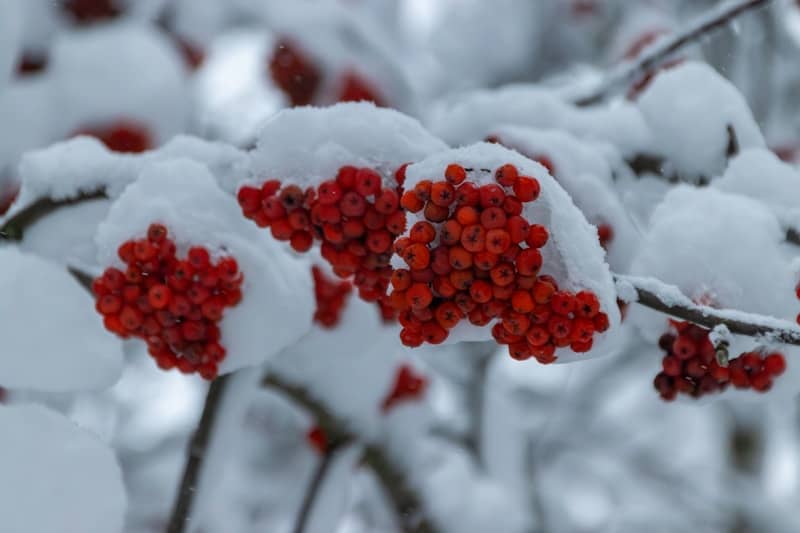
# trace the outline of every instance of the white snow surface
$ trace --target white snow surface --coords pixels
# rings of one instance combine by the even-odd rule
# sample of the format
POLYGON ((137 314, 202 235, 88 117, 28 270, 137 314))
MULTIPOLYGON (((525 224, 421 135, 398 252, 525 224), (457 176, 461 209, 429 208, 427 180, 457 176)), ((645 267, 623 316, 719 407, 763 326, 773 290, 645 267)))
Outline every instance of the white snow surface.
POLYGON ((110 448, 92 435, 82 430, 61 415, 35 405, 17 405, 0 408, 0 470, 5 488, 0 498, 0 513, 5 531, 32 533, 113 533, 122 531, 126 505, 126 497, 120 469, 110 448))
POLYGON ((658 74, 638 99, 637 104, 652 134, 653 148, 661 153, 673 164, 684 179, 691 181, 701 177, 709 178, 721 174, 726 164, 726 152, 729 144, 728 125, 734 129, 739 149, 765 147, 765 141, 745 99, 735 86, 705 63, 687 62, 658 74))
POLYGON ((64 137, 82 127, 123 118, 137 120, 150 129, 157 145, 186 129, 188 114, 186 74, 182 59, 170 40, 156 29, 143 25, 120 22, 95 27, 77 32, 60 32, 53 45, 48 70, 59 112, 57 116, 64 137))
POLYGON ((773 212, 782 223, 800 229, 800 173, 797 168, 780 160, 774 153, 766 149, 755 148, 743 151, 729 162, 728 167, 722 177, 713 181, 712 186, 723 191, 739 194, 761 202, 773 212))
POLYGON ((221 325, 222 343, 227 348, 227 356, 219 368, 222 373, 261 363, 295 342, 307 332, 311 323, 314 302, 310 266, 306 260, 285 252, 279 244, 242 217, 235 199, 221 191, 207 167, 186 158, 145 165, 136 183, 131 184, 111 207, 108 217, 99 227, 95 239, 98 249, 98 262, 105 266, 122 266, 116 254, 118 246, 128 239, 144 237, 150 223, 159 222, 167 226, 170 237, 175 240, 179 256, 184 255, 189 247, 199 245, 207 247, 214 257, 230 255, 236 259, 244 276, 242 288, 243 300, 235 307, 226 309, 221 325))
POLYGON ((22 252, 15 247, 0 247, 0 318, 0 338, 4 344, 0 359, 0 383, 7 387, 52 392, 66 392, 101 389, 112 385, 120 377, 122 366, 122 352, 120 342, 105 331, 100 316, 95 312, 93 299, 64 268, 36 256, 22 252))
MULTIPOLYGON (((550 238, 541 250, 543 258, 542 274, 552 275, 558 282, 560 288, 575 292, 586 289, 595 293, 600 301, 602 310, 608 314, 611 326, 606 333, 596 335, 591 352, 577 354, 567 349, 557 350, 558 362, 584 360, 594 355, 606 354, 613 343, 609 342, 620 319, 613 280, 605 259, 605 253, 599 244, 595 227, 589 224, 566 192, 542 165, 502 146, 488 143, 479 143, 438 153, 406 168, 406 188, 410 189, 421 180, 443 178, 447 164, 457 163, 466 168, 475 168, 466 178, 479 185, 495 182, 493 170, 507 163, 514 164, 521 174, 534 177, 540 182, 541 194, 535 202, 525 204, 523 213, 529 222, 542 224, 549 230, 550 238), (478 169, 488 169, 492 172, 482 172, 478 169)), ((492 339, 490 326, 479 328, 463 322, 451 331, 445 343, 492 339)), ((408 228, 423 217, 421 213, 408 213, 408 228)), ((395 267, 405 267, 404 262, 396 256, 392 258, 395 267)))
POLYGON ((483 89, 456 95, 439 102, 431 109, 426 123, 433 133, 438 135, 452 145, 463 145, 484 140, 494 127, 501 125, 517 125, 548 129, 561 129, 579 137, 612 143, 626 156, 644 151, 650 147, 652 136, 639 110, 630 102, 616 101, 603 106, 580 108, 569 103, 552 91, 531 85, 511 85, 495 89, 483 89))
POLYGON ((22 17, 21 4, 20 0, 6 0, 0 3, 0 92, 2 92, 4 86, 8 80, 16 65, 18 54, 20 48, 22 35, 22 17))
MULTIPOLYGON (((402 164, 419 160, 433 153, 446 149, 446 145, 423 128, 418 121, 393 110, 376 107, 373 103, 343 103, 324 108, 306 107, 293 108, 282 111, 264 123, 258 135, 257 147, 251 154, 251 164, 255 180, 275 179, 304 186, 316 185, 325 180, 334 178, 339 168, 346 165, 371 167, 381 172, 387 185, 394 182, 394 172, 402 164)), ((236 189, 242 183, 235 183, 229 188, 236 189)))
MULTIPOLYGON (((652 289, 668 301, 679 303, 686 298, 697 300, 710 298, 713 307, 792 320, 798 309, 794 293, 795 279, 791 266, 780 249, 784 235, 775 217, 761 204, 751 199, 709 188, 698 189, 690 186, 680 186, 670 191, 652 216, 651 226, 631 267, 631 275, 655 278, 678 289, 668 290, 657 284, 652 289)), ((667 329, 666 316, 634 305, 630 310, 629 321, 639 327, 647 339, 654 341, 667 329)), ((753 339, 745 339, 752 345, 753 339)))
POLYGON ((614 271, 625 271, 633 257, 640 238, 613 185, 615 171, 624 172, 627 167, 620 153, 610 144, 581 138, 562 130, 540 129, 521 126, 500 126, 492 130, 491 134, 496 136, 504 146, 511 148, 532 159, 545 156, 553 163, 555 179, 566 191, 592 225, 610 224, 613 229, 613 237, 608 247, 607 260, 614 271))

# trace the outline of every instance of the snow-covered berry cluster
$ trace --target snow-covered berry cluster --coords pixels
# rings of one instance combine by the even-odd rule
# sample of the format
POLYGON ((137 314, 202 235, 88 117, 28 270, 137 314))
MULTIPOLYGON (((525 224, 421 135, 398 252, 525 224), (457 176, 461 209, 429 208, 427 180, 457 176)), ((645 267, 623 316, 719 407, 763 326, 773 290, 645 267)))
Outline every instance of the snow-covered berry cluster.
POLYGON ((314 283, 314 291, 317 305, 314 317, 314 321, 327 328, 334 328, 339 322, 348 297, 352 291, 352 284, 348 281, 340 281, 329 278, 319 266, 312 266, 312 272, 314 283))
POLYGON ((428 380, 424 375, 418 374, 410 365, 402 365, 397 370, 393 387, 384 399, 381 405, 381 410, 386 413, 399 403, 420 398, 424 395, 428 384, 428 380))
POLYGON ((654 379, 654 387, 665 401, 672 401, 680 394, 698 398, 708 394, 724 391, 730 385, 739 389, 752 389, 758 392, 766 392, 772 387, 773 379, 783 373, 786 368, 785 357, 780 353, 746 352, 729 362, 728 366, 723 366, 718 363, 716 356, 716 350, 709 337, 709 330, 688 322, 673 322, 674 331, 666 333, 659 338, 659 347, 666 352, 662 360, 662 370, 654 379))
POLYGON ((122 153, 140 153, 152 149, 154 145, 152 136, 145 126, 132 120, 120 119, 107 124, 92 125, 79 130, 73 135, 85 135, 93 137, 99 140, 111 151, 122 153))
POLYGON ((422 213, 424 219, 413 224, 408 234, 395 242, 395 250, 408 267, 395 270, 392 277, 392 304, 400 311, 401 341, 408 346, 418 346, 425 342, 436 344, 443 342, 454 327, 465 318, 474 326, 486 326, 495 319, 499 320, 491 330, 497 342, 508 345, 512 357, 522 360, 534 357, 542 363, 554 362, 556 348, 568 346, 576 352, 586 352, 591 348, 594 333, 605 331, 609 325, 608 317, 601 311, 598 298, 588 290, 575 294, 562 290, 551 276, 540 275, 543 259, 540 249, 548 242, 548 229, 539 224, 530 224, 523 215, 523 205, 537 200, 541 189, 536 178, 520 175, 515 165, 507 164, 495 169, 495 182, 479 186, 467 179, 467 173, 476 171, 454 163, 447 166, 442 181, 421 180, 401 197, 401 206, 413 213, 422 213))
MULTIPOLYGON (((393 314, 386 301, 386 293, 392 273, 390 262, 392 245, 396 237, 406 230, 406 214, 400 209, 398 192, 392 187, 384 187, 382 175, 370 168, 345 167, 340 168, 335 178, 304 190, 296 185, 282 185, 278 180, 269 180, 260 187, 244 186, 238 191, 238 201, 246 217, 253 220, 259 227, 269 227, 275 239, 289 242, 294 250, 304 253, 310 249, 315 238, 321 241, 321 254, 331 265, 335 274, 343 279, 352 278, 362 300, 380 303, 384 318, 390 318, 393 314)), ((402 168, 396 174, 402 180, 402 168)))
POLYGON ((155 222, 149 226, 146 238, 128 240, 119 247, 118 256, 125 265, 125 270, 111 267, 93 282, 97 311, 103 315, 105 328, 123 338, 136 337, 146 341, 149 353, 160 367, 166 370, 176 367, 183 373, 196 372, 209 381, 217 376, 219 363, 225 358, 226 350, 222 345, 219 324, 227 307, 235 306, 241 301, 243 276, 234 257, 224 257, 214 262, 205 247, 190 247, 184 260, 177 257, 175 242, 169 238, 167 228, 155 222))

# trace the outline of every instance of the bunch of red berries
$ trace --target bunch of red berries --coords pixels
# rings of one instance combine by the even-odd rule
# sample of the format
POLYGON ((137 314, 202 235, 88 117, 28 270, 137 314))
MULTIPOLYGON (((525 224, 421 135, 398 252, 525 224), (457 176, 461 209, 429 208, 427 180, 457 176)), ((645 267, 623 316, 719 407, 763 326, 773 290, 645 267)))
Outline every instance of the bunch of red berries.
POLYGON ((419 399, 425 392, 428 382, 427 378, 423 375, 417 374, 411 366, 407 365, 402 365, 397 371, 394 384, 391 390, 384 399, 381 405, 381 409, 385 413, 399 403, 410 400, 419 399))
POLYGON ((384 99, 380 96, 379 91, 361 76, 353 71, 346 71, 343 76, 341 82, 341 86, 337 102, 357 102, 361 101, 372 102, 379 106, 386 106, 384 99))
POLYGON ((137 337, 147 341, 148 351, 162 369, 178 368, 183 373, 197 372, 204 378, 210 380, 216 378, 219 363, 225 358, 226 350, 221 344, 219 324, 226 307, 236 306, 242 298, 241 286, 244 279, 235 259, 225 256, 214 263, 205 247, 190 247, 186 259, 177 259, 175 243, 167 237, 167 228, 160 224, 151 224, 146 238, 126 241, 118 250, 118 256, 126 265, 124 271, 113 267, 107 269, 93 284, 97 310, 103 315, 105 328, 123 338, 137 337))
POLYGON ((73 135, 85 135, 93 137, 99 140, 111 151, 121 153, 140 153, 149 150, 153 148, 153 141, 149 132, 145 126, 137 122, 125 119, 121 119, 105 125, 96 125, 83 128, 74 133, 73 135))
POLYGON ((321 268, 313 265, 312 270, 314 285, 314 289, 317 307, 313 319, 325 328, 332 328, 338 324, 347 299, 352 290, 352 286, 350 282, 346 281, 338 281, 331 279, 325 275, 321 268))
POLYGON ((60 2, 62 10, 69 14, 77 24, 87 24, 114 18, 120 15, 123 11, 116 0, 63 0, 60 2))
POLYGON ((276 45, 269 63, 269 70, 273 81, 287 96, 293 106, 307 105, 311 103, 321 82, 321 74, 314 62, 303 53, 296 44, 286 39, 281 39, 276 45))
MULTIPOLYGON (((317 188, 309 187, 305 191, 296 185, 282 185, 278 180, 267 181, 261 187, 243 186, 238 193, 238 200, 245 216, 261 227, 269 227, 276 240, 289 241, 295 251, 304 252, 310 250, 314 237, 322 241, 321 254, 332 266, 334 273, 343 279, 354 276, 353 281, 363 300, 380 303, 385 319, 392 309, 385 302, 387 290, 392 271, 390 261, 393 241, 406 230, 406 215, 400 208, 398 194, 394 188, 384 187, 382 175, 372 169, 346 166, 339 169, 336 178, 321 183, 317 188)), ((394 176, 402 183, 404 166, 394 176)))
POLYGON ((746 352, 729 362, 728 366, 721 366, 717 361, 715 348, 709 338, 709 330, 687 322, 672 322, 675 331, 664 334, 659 340, 659 345, 666 353, 662 361, 662 370, 654 379, 654 386, 664 400, 673 401, 679 393, 696 398, 712 393, 724 391, 730 385, 740 389, 752 389, 758 392, 766 392, 771 388, 774 378, 785 372, 786 364, 784 356, 779 353, 746 352))
POLYGON ((569 346, 574 352, 586 352, 591 348, 594 333, 605 331, 609 324, 607 315, 601 311, 598 297, 588 290, 575 294, 559 289, 554 278, 540 274, 543 260, 540 250, 548 241, 549 231, 542 225, 529 223, 522 214, 524 204, 536 201, 541 188, 536 178, 520 175, 515 165, 505 164, 495 171, 495 182, 479 186, 467 179, 467 168, 451 163, 445 170, 444 181, 423 180, 402 195, 401 206, 414 213, 421 213, 425 217, 411 227, 408 236, 397 239, 395 249, 409 267, 393 272, 391 302, 400 313, 401 339, 405 345, 415 347, 425 342, 436 344, 443 342, 454 327, 465 318, 474 326, 485 326, 498 319, 491 332, 497 342, 508 345, 511 356, 520 360, 536 357, 542 363, 554 362, 556 348, 569 346))

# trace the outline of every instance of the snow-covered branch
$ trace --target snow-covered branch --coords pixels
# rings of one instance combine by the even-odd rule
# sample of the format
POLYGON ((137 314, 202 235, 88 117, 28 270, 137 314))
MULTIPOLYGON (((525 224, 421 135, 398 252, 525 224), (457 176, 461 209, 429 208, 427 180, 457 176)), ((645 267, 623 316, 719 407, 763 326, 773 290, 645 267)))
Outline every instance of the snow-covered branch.
POLYGON ((59 208, 93 200, 102 199, 107 197, 104 190, 92 191, 94 192, 83 193, 76 197, 57 200, 46 198, 42 198, 23 208, 8 218, 0 228, 0 240, 21 240, 26 229, 59 208))
POLYGON ((734 0, 717 6, 700 16, 689 24, 681 31, 658 41, 648 48, 636 59, 630 62, 626 62, 611 71, 588 93, 576 99, 575 103, 582 106, 595 104, 601 101, 614 91, 636 79, 653 72, 673 54, 687 45, 694 43, 711 32, 728 24, 739 16, 752 10, 769 4, 772 0, 734 0))
POLYGON ((772 317, 728 309, 717 309, 694 303, 676 287, 651 278, 617 275, 616 279, 618 294, 623 301, 634 302, 682 320, 688 321, 710 329, 720 325, 725 325, 731 333, 756 337, 762 336, 770 341, 796 345, 800 345, 800 328, 793 323, 772 317))
MULTIPOLYGON (((436 533, 435 528, 423 509, 419 496, 408 484, 405 476, 390 459, 384 449, 374 444, 365 444, 363 461, 373 472, 383 487, 393 506, 401 526, 401 531, 408 533, 436 533)), ((265 375, 262 382, 264 386, 279 391, 310 412, 314 417, 317 424, 325 434, 329 442, 347 442, 359 439, 339 417, 302 387, 288 383, 273 373, 265 375)))

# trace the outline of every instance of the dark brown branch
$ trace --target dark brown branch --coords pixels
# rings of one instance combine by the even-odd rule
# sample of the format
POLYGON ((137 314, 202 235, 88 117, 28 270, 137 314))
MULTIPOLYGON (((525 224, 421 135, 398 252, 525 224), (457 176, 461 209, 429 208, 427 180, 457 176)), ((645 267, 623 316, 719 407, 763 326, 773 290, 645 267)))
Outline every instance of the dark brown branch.
POLYGON ((190 517, 191 509, 197 490, 197 485, 220 405, 229 376, 225 375, 218 378, 211 382, 206 397, 202 413, 196 429, 189 444, 187 460, 184 467, 182 478, 167 529, 167 533, 181 533, 186 531, 190 517))
MULTIPOLYGON (((786 327, 776 327, 776 318, 747 313, 738 313, 744 318, 735 318, 731 316, 733 310, 717 309, 692 303, 688 297, 683 296, 683 302, 666 301, 656 293, 645 287, 637 286, 636 279, 625 276, 617 276, 618 281, 629 284, 635 289, 637 297, 636 303, 679 319, 697 324, 710 330, 719 325, 725 325, 731 333, 736 334, 756 337, 763 336, 773 341, 787 344, 800 345, 800 329, 789 322, 785 322, 786 327)), ((675 287, 664 285, 672 291, 678 291, 675 287)))
MULTIPOLYGON (((405 476, 389 458, 382 447, 372 444, 365 444, 363 461, 374 473, 384 489, 393 506, 402 532, 407 533, 436 533, 436 529, 425 513, 418 495, 408 484, 405 476)), ((311 396, 304 388, 286 382, 274 374, 267 374, 262 381, 263 386, 276 389, 309 411, 315 418, 318 425, 330 441, 348 442, 358 440, 357 435, 349 430, 345 422, 332 412, 321 402, 311 396)))
POLYGON ((684 47, 697 41, 706 35, 728 24, 742 14, 769 4, 773 0, 741 0, 723 9, 715 8, 716 12, 712 11, 705 13, 681 31, 656 43, 647 49, 634 61, 623 65, 609 74, 592 93, 575 100, 576 105, 584 106, 598 103, 619 88, 625 86, 632 81, 653 73, 657 69, 676 52, 684 47))
POLYGON ((298 512, 298 516, 292 533, 304 533, 308 521, 315 501, 319 494, 326 475, 331 466, 341 444, 335 445, 329 442, 327 448, 317 464, 313 475, 298 512))
POLYGON ((88 201, 107 198, 107 196, 104 190, 98 190, 93 192, 81 193, 78 197, 61 200, 55 200, 48 198, 39 199, 10 217, 0 228, 0 240, 12 240, 17 241, 22 240, 25 230, 41 219, 62 207, 73 205, 88 201))
POLYGON ((75 280, 91 294, 93 294, 92 286, 93 282, 93 277, 87 273, 70 266, 67 267, 68 272, 72 275, 75 280))

